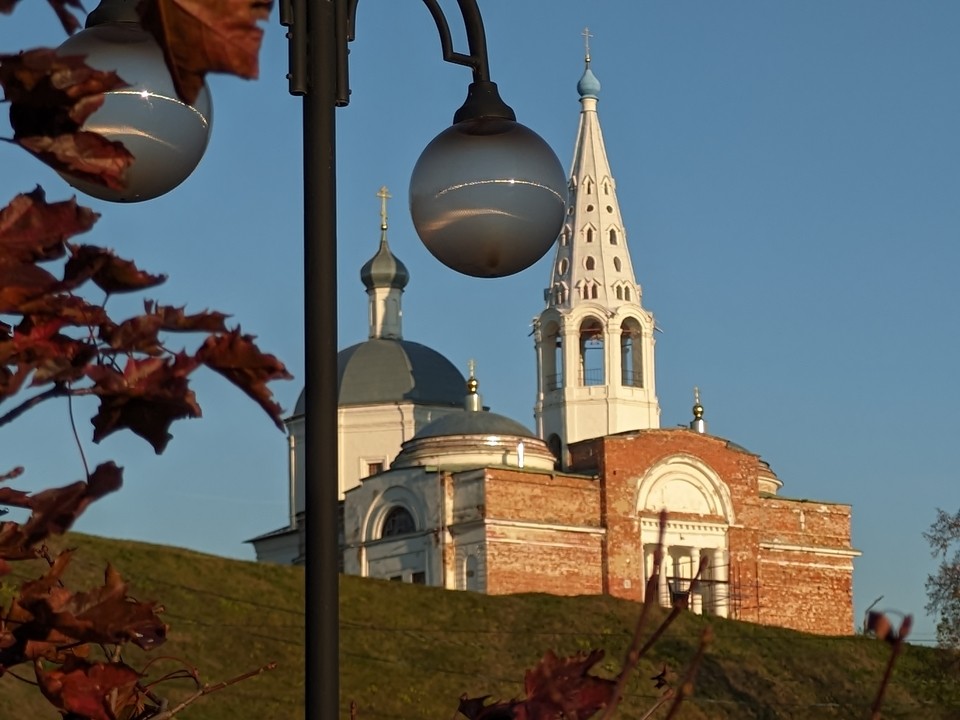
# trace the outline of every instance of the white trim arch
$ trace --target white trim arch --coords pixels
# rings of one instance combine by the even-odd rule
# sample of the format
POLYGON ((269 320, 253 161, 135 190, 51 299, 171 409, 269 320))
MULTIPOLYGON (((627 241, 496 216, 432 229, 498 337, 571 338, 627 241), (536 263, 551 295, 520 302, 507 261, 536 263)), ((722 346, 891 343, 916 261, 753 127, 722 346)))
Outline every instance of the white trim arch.
POLYGON ((735 521, 729 488, 708 464, 691 455, 675 454, 662 459, 650 468, 638 481, 636 507, 640 522, 640 542, 643 556, 644 578, 651 575, 660 532, 659 523, 651 514, 661 510, 681 514, 679 518, 668 516, 662 544, 663 559, 662 571, 658 580, 658 601, 665 607, 671 606, 677 593, 690 592, 691 610, 695 613, 709 613, 725 617, 729 614, 731 597, 727 530, 735 521), (701 567, 701 583, 694 585, 691 580, 701 567), (700 520, 690 518, 698 514, 706 516, 700 520))
POLYGON ((721 516, 727 525, 735 524, 733 505, 728 487, 711 467, 697 457, 684 454, 676 454, 664 458, 651 467, 637 482, 636 513, 668 511, 721 516))
POLYGON ((365 543, 380 541, 383 523, 390 511, 397 507, 402 507, 410 513, 414 521, 416 532, 422 532, 425 527, 426 510, 420 498, 409 489, 398 486, 393 486, 384 491, 371 505, 364 520, 362 536, 365 543))

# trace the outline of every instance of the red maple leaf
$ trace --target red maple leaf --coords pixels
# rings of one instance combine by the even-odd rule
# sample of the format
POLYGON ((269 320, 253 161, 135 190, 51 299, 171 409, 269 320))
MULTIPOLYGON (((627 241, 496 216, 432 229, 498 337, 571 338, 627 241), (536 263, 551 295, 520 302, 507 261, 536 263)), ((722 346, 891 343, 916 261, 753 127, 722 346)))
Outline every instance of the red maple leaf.
POLYGON ((224 376, 257 402, 274 421, 279 428, 283 429, 280 406, 275 402, 267 385, 269 381, 280 379, 292 379, 284 365, 275 356, 261 352, 250 335, 245 335, 237 328, 228 333, 208 337, 195 356, 199 361, 224 376))
POLYGON ((118 430, 126 428, 148 441, 158 454, 162 453, 171 438, 168 429, 174 420, 191 417, 200 417, 201 410, 188 383, 187 377, 199 365, 196 359, 184 353, 179 353, 171 357, 139 359, 129 357, 122 373, 106 366, 95 366, 87 369, 87 376, 95 383, 92 392, 100 398, 99 412, 92 420, 94 428, 94 441, 98 442, 118 430))
POLYGON ((116 73, 96 70, 86 65, 82 57, 58 55, 54 49, 39 48, 14 55, 0 55, 0 85, 10 106, 10 122, 14 132, 14 141, 56 170, 80 175, 89 180, 115 188, 124 187, 126 169, 132 164, 133 157, 120 143, 107 140, 101 136, 80 130, 86 119, 102 105, 105 92, 127 86, 116 73))
POLYGON ((46 202, 44 190, 39 186, 30 192, 17 195, 9 204, 0 211, 0 264, 28 263, 61 258, 65 253, 65 241, 77 234, 90 230, 100 216, 88 208, 77 205, 75 199, 52 203, 46 202))
POLYGON ((474 698, 461 697, 459 712, 471 720, 575 720, 587 720, 609 704, 617 681, 590 675, 589 670, 604 657, 604 653, 601 649, 564 658, 560 658, 551 651, 546 652, 535 668, 527 671, 525 678, 526 699, 514 700, 485 705, 486 697, 474 698))
POLYGON ((122 709, 138 703, 140 694, 136 686, 141 676, 135 670, 121 662, 91 662, 78 658, 70 658, 60 667, 47 671, 40 660, 35 661, 35 671, 38 683, 44 696, 67 717, 79 720, 117 720, 121 715, 122 709))
POLYGON ((185 102, 193 104, 201 90, 206 72, 223 72, 250 79, 258 77, 258 58, 263 32, 257 23, 268 19, 273 0, 144 0, 139 7, 144 27, 153 34, 162 49, 178 94, 185 102))

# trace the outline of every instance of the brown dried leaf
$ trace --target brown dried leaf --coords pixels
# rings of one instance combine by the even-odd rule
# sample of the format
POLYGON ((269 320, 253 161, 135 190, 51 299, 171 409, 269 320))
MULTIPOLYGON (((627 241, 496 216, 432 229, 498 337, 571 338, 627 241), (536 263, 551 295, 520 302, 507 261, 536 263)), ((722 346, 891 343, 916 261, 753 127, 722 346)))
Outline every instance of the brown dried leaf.
POLYGON ((84 6, 77 0, 48 0, 48 2, 54 10, 66 33, 71 35, 81 28, 81 24, 69 7, 84 13, 84 6))
POLYGON ((57 171, 66 173, 79 179, 100 184, 115 190, 122 190, 126 185, 126 173, 135 158, 122 143, 110 140, 96 133, 85 131, 79 131, 74 133, 54 136, 36 136, 19 138, 17 142, 43 162, 57 171))
POLYGON ((119 258, 111 250, 89 245, 68 245, 71 256, 66 264, 63 277, 64 283, 74 286, 89 278, 105 292, 110 294, 137 291, 162 284, 167 279, 165 274, 153 275, 140 270, 133 262, 119 258))
POLYGON ((461 697, 458 711, 471 720, 555 720, 559 718, 566 720, 586 720, 592 717, 612 700, 616 681, 597 677, 587 672, 605 656, 601 649, 564 658, 557 657, 552 651, 548 651, 534 669, 526 672, 525 681, 526 698, 521 701, 513 700, 485 705, 486 697, 474 698, 461 697))
POLYGON ((118 430, 126 428, 148 441, 158 454, 162 453, 171 438, 168 429, 174 420, 201 416, 201 410, 188 384, 188 376, 198 365, 197 360, 183 352, 169 358, 129 359, 122 373, 105 366, 95 366, 87 370, 87 375, 94 383, 93 393, 100 397, 99 411, 92 421, 94 428, 94 441, 98 442, 118 430))
POLYGON ((111 142, 98 135, 80 130, 85 120, 103 104, 104 93, 127 85, 116 73, 96 70, 86 65, 81 56, 60 56, 50 48, 39 48, 14 55, 0 55, 0 85, 10 106, 10 120, 16 142, 55 169, 115 188, 122 188, 126 169, 134 158, 120 143, 111 142))
POLYGON ((16 138, 45 135, 53 136, 74 132, 102 105, 105 92, 125 87, 126 83, 113 71, 102 71, 89 67, 81 56, 60 56, 53 48, 38 48, 14 54, 0 54, 0 84, 3 88, 6 100, 10 102, 10 119, 16 138))
POLYGON ((197 360, 224 376, 257 402, 274 421, 279 428, 283 429, 280 406, 275 402, 267 383, 274 380, 292 378, 283 364, 275 356, 261 352, 254 342, 254 336, 244 334, 237 328, 225 334, 208 337, 197 353, 197 360))
POLYGON ((77 234, 90 230, 100 216, 88 208, 78 206, 75 199, 47 204, 43 189, 39 186, 30 192, 18 195, 0 211, 0 264, 35 262, 61 258, 65 253, 65 241, 77 234))
POLYGON ((92 663, 78 658, 70 658, 61 667, 46 671, 40 661, 35 661, 35 672, 40 689, 46 698, 67 717, 71 717, 77 720, 117 720, 124 708, 134 705, 140 700, 136 685, 141 675, 122 662, 105 663, 101 662, 92 663))
POLYGON ((225 321, 228 316, 220 312, 208 311, 187 315, 184 307, 164 306, 155 304, 148 300, 145 304, 145 312, 149 315, 160 318, 162 330, 190 332, 200 331, 214 333, 226 333, 225 321))
POLYGON ((268 19, 272 4, 271 0, 144 0, 139 7, 144 27, 153 34, 162 49, 178 94, 184 101, 191 104, 197 99, 207 72, 223 72, 249 79, 258 77, 258 57, 263 31, 257 23, 268 19))

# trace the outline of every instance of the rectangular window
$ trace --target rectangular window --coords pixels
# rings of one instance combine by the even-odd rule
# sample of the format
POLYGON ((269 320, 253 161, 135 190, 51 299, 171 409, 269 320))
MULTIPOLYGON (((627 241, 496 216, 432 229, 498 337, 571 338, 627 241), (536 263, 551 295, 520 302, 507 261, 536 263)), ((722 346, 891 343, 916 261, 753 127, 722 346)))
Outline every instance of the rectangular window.
POLYGON ((384 466, 384 462, 369 462, 367 465, 367 477, 372 476, 383 472, 384 466))
POLYGON ((425 572, 421 571, 419 572, 414 572, 412 575, 412 584, 426 585, 426 576, 425 572))

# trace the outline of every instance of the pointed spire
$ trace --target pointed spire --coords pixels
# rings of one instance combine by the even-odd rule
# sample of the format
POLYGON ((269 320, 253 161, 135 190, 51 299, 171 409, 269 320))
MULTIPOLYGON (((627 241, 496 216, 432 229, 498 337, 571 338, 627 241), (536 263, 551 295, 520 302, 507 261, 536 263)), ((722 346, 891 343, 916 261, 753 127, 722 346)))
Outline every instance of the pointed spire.
POLYGON ((690 424, 690 428, 700 434, 706 434, 706 422, 703 418, 704 414, 704 407, 701 405, 699 387, 694 386, 694 404, 692 408, 693 415, 693 419, 690 424))
POLYGON ((478 392, 479 383, 475 375, 476 362, 471 358, 468 362, 468 368, 469 376, 466 384, 467 394, 465 398, 464 406, 467 411, 480 412, 483 408, 482 399, 478 392))

